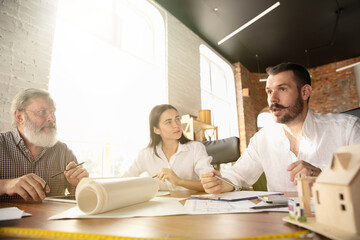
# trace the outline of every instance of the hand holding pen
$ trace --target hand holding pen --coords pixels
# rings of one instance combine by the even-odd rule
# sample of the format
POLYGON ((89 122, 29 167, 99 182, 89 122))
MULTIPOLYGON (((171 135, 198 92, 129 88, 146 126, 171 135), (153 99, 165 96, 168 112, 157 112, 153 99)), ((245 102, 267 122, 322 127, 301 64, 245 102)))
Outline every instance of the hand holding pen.
POLYGON ((234 184, 223 178, 216 175, 214 175, 214 177, 228 184, 233 187, 234 187, 235 192, 236 191, 240 191, 241 189, 240 187, 234 184))
POLYGON ((75 186, 79 183, 82 178, 90 176, 89 175, 89 174, 85 168, 81 167, 82 164, 84 164, 84 162, 77 164, 76 163, 72 161, 66 166, 65 170, 55 174, 52 176, 50 177, 54 177, 57 176, 61 174, 64 174, 67 180, 71 185, 75 186))
POLYGON ((240 187, 239 187, 232 183, 221 177, 220 178, 221 175, 219 171, 217 171, 213 170, 209 172, 205 172, 201 174, 201 182, 206 193, 215 194, 236 190, 240 190, 240 187))
MULTIPOLYGON (((86 169, 81 167, 85 162, 84 162, 77 164, 76 163, 72 161, 65 167, 65 170, 59 172, 51 176, 51 178, 53 178, 62 174, 64 174, 67 180, 71 185, 75 186, 79 183, 82 178, 90 176, 86 169)), ((43 189, 45 193, 46 192, 49 192, 49 187, 47 181, 43 189)))
POLYGON ((85 162, 80 163, 75 165, 72 164, 75 162, 70 162, 66 167, 66 169, 55 174, 51 176, 51 178, 55 177, 66 172, 67 171, 71 170, 85 163, 85 162), (72 167, 69 167, 70 166, 72 167))
POLYGON ((165 182, 165 180, 166 180, 170 183, 174 185, 179 185, 179 181, 182 179, 178 177, 172 169, 168 168, 163 168, 159 170, 159 172, 155 175, 151 177, 153 178, 157 177, 160 181, 165 182))

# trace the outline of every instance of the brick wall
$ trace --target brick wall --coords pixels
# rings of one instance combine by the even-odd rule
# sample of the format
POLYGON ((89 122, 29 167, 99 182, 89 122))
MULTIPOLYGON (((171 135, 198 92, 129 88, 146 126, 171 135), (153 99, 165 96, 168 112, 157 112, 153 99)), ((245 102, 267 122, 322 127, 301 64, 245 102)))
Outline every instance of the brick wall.
POLYGON ((9 111, 12 99, 16 93, 23 89, 31 87, 42 88, 47 89, 48 85, 50 69, 51 54, 56 14, 57 1, 34 0, 30 1, 24 1, 6 0, 0 2, 0 78, 0 131, 8 130, 11 126, 11 119, 9 111))
MULTIPOLYGON (((309 104, 310 109, 314 112, 319 113, 339 113, 359 106, 359 100, 356 88, 356 81, 353 67, 339 72, 334 71, 338 68, 360 61, 360 57, 358 57, 309 69, 312 81, 312 92, 309 104)), ((241 142, 241 152, 243 152, 248 144, 250 139, 257 131, 257 116, 262 110, 268 106, 265 91, 266 82, 258 82, 262 78, 267 78, 267 74, 250 73, 245 67, 239 63, 234 63, 235 75, 239 125, 239 134, 241 142), (242 96, 242 88, 249 88, 250 97, 242 96)))
POLYGON ((338 68, 346 66, 360 61, 360 57, 345 60, 309 69, 311 75, 312 85, 312 92, 309 104, 311 110, 320 113, 329 113, 331 112, 336 113, 341 112, 358 107, 359 105, 359 100, 356 88, 356 84, 354 72, 354 68, 350 68, 338 72, 334 71, 338 68))
POLYGON ((266 100, 265 87, 265 82, 259 82, 259 79, 266 78, 267 74, 252 73, 247 70, 241 63, 234 64, 235 70, 235 81, 236 95, 238 115, 239 127, 240 148, 242 153, 244 152, 249 142, 251 137, 256 133, 257 129, 257 124, 256 120, 257 116, 267 104, 266 100), (249 88, 249 96, 242 96, 242 88, 249 88))

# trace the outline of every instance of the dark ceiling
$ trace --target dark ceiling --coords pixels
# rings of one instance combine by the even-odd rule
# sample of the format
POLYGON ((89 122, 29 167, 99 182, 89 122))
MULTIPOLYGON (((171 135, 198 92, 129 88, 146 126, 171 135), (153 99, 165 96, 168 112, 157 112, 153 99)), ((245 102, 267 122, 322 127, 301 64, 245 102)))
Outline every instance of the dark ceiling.
POLYGON ((223 38, 277 2, 276 0, 155 0, 200 37, 232 63, 240 62, 252 72, 265 72, 266 67, 275 65, 281 62, 296 62, 309 68, 354 57, 360 56, 360 0, 279 0, 280 6, 220 45, 216 44, 223 38), (215 7, 219 11, 214 11, 215 7))

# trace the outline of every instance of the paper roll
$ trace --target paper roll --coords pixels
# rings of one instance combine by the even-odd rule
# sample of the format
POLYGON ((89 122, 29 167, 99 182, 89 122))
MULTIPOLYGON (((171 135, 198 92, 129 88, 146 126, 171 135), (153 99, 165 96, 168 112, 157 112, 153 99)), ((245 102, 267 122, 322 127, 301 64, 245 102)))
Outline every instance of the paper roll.
POLYGON ((134 178, 100 178, 96 179, 86 178, 82 179, 78 185, 76 191, 76 199, 79 209, 86 214, 96 214, 127 206, 147 201, 153 198, 158 191, 159 187, 155 179, 148 177, 138 177, 134 178))

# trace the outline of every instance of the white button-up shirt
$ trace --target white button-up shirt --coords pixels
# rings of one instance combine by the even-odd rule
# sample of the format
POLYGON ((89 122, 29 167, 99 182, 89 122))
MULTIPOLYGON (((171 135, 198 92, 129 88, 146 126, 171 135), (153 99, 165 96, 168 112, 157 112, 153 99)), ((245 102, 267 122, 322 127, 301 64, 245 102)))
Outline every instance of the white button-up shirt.
POLYGON ((296 186, 289 180, 290 176, 287 169, 290 164, 299 160, 303 160, 323 170, 332 158, 332 154, 336 152, 339 147, 349 145, 360 144, 360 119, 351 115, 343 114, 314 114, 308 111, 302 130, 302 136, 297 157, 290 149, 290 144, 288 139, 285 134, 282 124, 275 123, 262 129, 253 136, 245 152, 234 165, 222 172, 223 176, 232 182, 242 187, 254 184, 262 173, 265 172, 268 191, 279 191, 284 192, 297 191, 296 186))
MULTIPOLYGON (((137 157, 128 169, 124 173, 121 177, 134 177, 139 176, 144 173, 150 176, 156 175, 159 170, 163 168, 171 168, 178 177, 188 180, 200 180, 201 173, 213 170, 211 163, 212 157, 207 154, 205 147, 201 142, 191 141, 185 144, 179 144, 177 152, 168 161, 162 149, 162 144, 160 143, 156 148, 157 152, 160 157, 156 156, 153 149, 148 147, 140 151, 137 157)), ((164 182, 160 181, 156 178, 159 183, 160 190, 182 190, 186 188, 173 185, 166 181, 164 182)))

